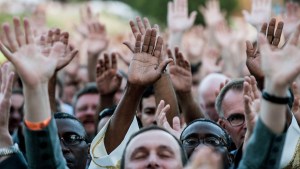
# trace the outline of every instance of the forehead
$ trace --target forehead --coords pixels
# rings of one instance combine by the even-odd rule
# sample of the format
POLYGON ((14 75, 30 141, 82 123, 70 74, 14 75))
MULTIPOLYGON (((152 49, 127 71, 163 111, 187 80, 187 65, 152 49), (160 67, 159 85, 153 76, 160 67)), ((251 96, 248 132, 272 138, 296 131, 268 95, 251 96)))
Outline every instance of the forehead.
POLYGON ((165 146, 168 147, 176 153, 180 154, 180 148, 178 143, 173 136, 166 132, 161 130, 151 130, 149 131, 145 131, 145 132, 140 134, 133 138, 129 144, 128 143, 126 154, 129 155, 135 150, 138 148, 143 147, 147 149, 153 149, 157 148, 161 146, 165 146))
POLYGON ((185 138, 190 135, 196 135, 200 136, 205 137, 205 135, 214 135, 220 137, 225 137, 224 132, 221 128, 212 123, 208 122, 201 121, 197 121, 188 126, 187 127, 182 134, 182 138, 185 138))
POLYGON ((82 105, 85 104, 93 103, 98 104, 99 97, 98 94, 86 94, 82 95, 78 98, 76 106, 82 105))
POLYGON ((234 114, 243 114, 244 112, 243 92, 242 91, 230 90, 226 93, 226 94, 224 98, 222 103, 222 107, 224 114, 224 115, 226 118, 231 115, 234 114))
POLYGON ((85 132, 84 128, 80 125, 80 123, 72 119, 55 119, 56 121, 58 132, 59 135, 64 135, 62 134, 70 132, 75 133, 81 136, 85 136, 85 132))
POLYGON ((156 104, 154 95, 152 95, 146 98, 143 98, 142 101, 142 109, 149 108, 156 108, 156 104))

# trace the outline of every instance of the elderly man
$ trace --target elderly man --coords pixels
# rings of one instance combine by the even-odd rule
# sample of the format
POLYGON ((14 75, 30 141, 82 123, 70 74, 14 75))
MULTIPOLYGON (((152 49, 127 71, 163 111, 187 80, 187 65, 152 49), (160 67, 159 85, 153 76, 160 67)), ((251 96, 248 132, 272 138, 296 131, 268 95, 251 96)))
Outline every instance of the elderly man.
POLYGON ((215 108, 215 102, 216 98, 215 91, 218 90, 219 90, 220 84, 226 82, 224 81, 229 80, 229 78, 222 74, 218 73, 211 73, 203 79, 198 88, 198 96, 199 104, 201 108, 206 115, 208 117, 212 120, 216 122, 218 121, 219 117, 219 116, 215 108))

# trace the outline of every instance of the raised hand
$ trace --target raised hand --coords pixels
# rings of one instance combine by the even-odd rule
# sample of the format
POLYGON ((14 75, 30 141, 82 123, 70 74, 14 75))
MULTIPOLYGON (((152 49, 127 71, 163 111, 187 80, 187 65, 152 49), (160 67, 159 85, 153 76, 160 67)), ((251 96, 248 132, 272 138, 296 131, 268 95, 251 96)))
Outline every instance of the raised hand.
MULTIPOLYGON (((139 15, 137 18, 136 16, 137 27, 136 24, 131 19, 129 23, 133 34, 136 40, 139 33, 141 36, 141 41, 143 42, 146 34, 146 30, 151 29, 151 25, 147 17, 143 18, 143 22, 139 15)), ((124 42, 124 43, 133 53, 135 50, 135 45, 130 43, 131 42, 124 42)), ((157 34, 158 33, 159 29, 158 25, 156 24, 152 27, 157 30, 157 34)))
POLYGON ((56 72, 60 70, 70 63, 76 55, 77 54, 73 51, 75 50, 69 46, 69 33, 67 32, 61 32, 60 29, 54 29, 48 31, 47 36, 41 35, 43 36, 40 36, 36 43, 41 46, 42 53, 47 57, 49 56, 51 49, 55 43, 60 42, 64 44, 65 46, 65 51, 62 57, 58 58, 58 64, 56 68, 56 72))
POLYGON ((181 52, 179 52, 179 48, 177 46, 175 49, 175 59, 170 49, 167 50, 168 57, 173 59, 176 60, 176 64, 170 64, 169 67, 169 71, 173 86, 176 92, 180 92, 184 93, 186 92, 190 92, 192 87, 192 77, 191 68, 189 62, 186 60, 181 52))
POLYGON ((121 85, 122 80, 122 76, 118 74, 117 69, 117 64, 116 53, 113 53, 109 56, 108 54, 104 54, 104 59, 100 59, 98 62, 98 64, 96 70, 96 81, 99 92, 102 95, 106 95, 115 94, 120 87, 121 85))
POLYGON ((282 87, 286 87, 293 82, 297 75, 299 74, 300 70, 300 58, 298 57, 300 50, 297 46, 298 44, 298 40, 300 33, 300 26, 298 26, 296 30, 287 43, 284 47, 284 48, 279 50, 273 51, 268 41, 264 35, 260 34, 259 37, 260 49, 262 57, 261 62, 262 60, 262 69, 266 79, 268 79, 268 81, 272 82, 272 85, 274 85, 282 87))
MULTIPOLYGON (((19 29, 17 34, 16 39, 10 39, 11 43, 14 47, 13 48, 15 52, 12 53, 6 49, 2 42, 0 45, 0 49, 7 59, 12 62, 25 85, 28 85, 32 87, 40 83, 44 83, 48 81, 55 71, 59 64, 59 59, 64 56, 66 48, 64 44, 60 42, 56 42, 50 49, 49 56, 45 57, 44 53, 43 53, 40 45, 34 43, 34 38, 30 26, 28 19, 24 19, 24 30, 25 34, 23 34, 21 29, 18 26, 14 29, 19 29), (19 44, 18 46, 14 44, 19 44)), ((73 55, 77 53, 77 51, 72 51, 71 54, 73 55)))
POLYGON ((225 21, 225 17, 223 13, 221 12, 220 7, 219 0, 208 0, 210 1, 206 1, 206 8, 201 6, 200 8, 199 6, 199 10, 202 14, 204 18, 205 22, 208 27, 213 27, 217 25, 219 23, 225 21))
POLYGON ((87 50, 89 55, 96 56, 107 48, 108 44, 108 40, 106 36, 106 31, 105 26, 98 21, 94 21, 96 22, 92 22, 87 25, 88 27, 87 43, 87 50))
POLYGON ((246 122, 247 130, 245 137, 244 144, 243 146, 246 147, 248 141, 253 132, 257 118, 258 118, 258 114, 260 110, 260 95, 261 95, 257 87, 257 83, 253 75, 249 77, 245 77, 245 80, 243 86, 244 104, 245 114, 245 118, 246 122))
POLYGON ((168 5, 168 12, 167 16, 168 24, 168 28, 169 28, 171 32, 183 32, 188 29, 192 26, 196 18, 196 11, 193 11, 189 17, 188 14, 188 1, 186 0, 173 0, 173 2, 169 2, 168 5))
POLYGON ((80 17, 81 21, 79 22, 82 22, 78 25, 75 25, 75 28, 77 32, 81 35, 82 35, 83 38, 86 38, 88 35, 89 30, 88 25, 89 24, 98 20, 99 16, 98 14, 93 14, 92 10, 91 10, 90 6, 86 5, 85 7, 81 8, 80 13, 80 17))
POLYGON ((167 130, 177 138, 179 139, 182 131, 183 129, 180 124, 180 120, 178 116, 175 116, 173 119, 173 123, 172 128, 170 125, 168 121, 167 122, 166 114, 169 110, 170 109, 170 105, 165 105, 165 103, 162 99, 157 107, 156 113, 155 114, 158 127, 159 126, 166 129, 167 130))
POLYGON ((140 86, 146 86, 152 84, 160 78, 161 74, 165 69, 168 63, 172 62, 172 59, 161 60, 161 53, 163 44, 163 40, 161 36, 156 37, 157 35, 157 30, 153 28, 151 29, 147 29, 146 32, 143 43, 142 42, 142 38, 141 34, 138 34, 136 40, 135 47, 134 51, 135 51, 129 67, 128 74, 128 82, 140 86))
POLYGON ((243 13, 245 20, 259 30, 262 24, 266 22, 270 19, 271 15, 272 0, 252 0, 252 6, 251 13, 245 10, 243 10, 243 13))
POLYGON ((11 102, 11 98, 13 82, 14 73, 8 71, 8 65, 6 62, 1 68, 1 78, 0 97, 0 144, 0 148, 5 147, 11 146, 13 144, 12 139, 9 133, 9 129, 8 127, 9 123, 9 119, 11 102))
MULTIPOLYGON (((246 63, 247 67, 250 72, 256 79, 259 83, 259 87, 262 88, 263 78, 264 80, 264 75, 261 68, 261 57, 260 52, 257 48, 257 47, 253 45, 250 41, 246 41, 246 52, 247 56, 246 63)), ((270 24, 265 23, 263 24, 260 32, 266 36, 267 36, 269 44, 271 45, 271 49, 274 50, 278 49, 278 47, 280 40, 283 28, 283 22, 279 22, 276 29, 275 28, 276 22, 276 18, 272 18, 269 23, 270 24)))
POLYGON ((298 4, 299 3, 293 2, 286 2, 286 12, 283 16, 283 20, 285 24, 285 26, 283 30, 284 35, 287 40, 289 37, 297 27, 297 26, 299 23, 300 16, 299 14, 300 8, 298 4))

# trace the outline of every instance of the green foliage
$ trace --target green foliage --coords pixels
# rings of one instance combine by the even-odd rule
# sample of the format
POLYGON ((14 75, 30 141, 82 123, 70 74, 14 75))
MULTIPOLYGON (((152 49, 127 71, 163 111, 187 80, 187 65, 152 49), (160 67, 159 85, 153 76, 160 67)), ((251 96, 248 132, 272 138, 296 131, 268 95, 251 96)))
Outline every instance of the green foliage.
MULTIPOLYGON (((160 24, 161 26, 165 26, 167 22, 166 20, 167 16, 167 8, 168 0, 118 0, 128 4, 128 5, 132 7, 138 11, 143 15, 148 17, 160 24)), ((222 11, 226 12, 227 16, 228 16, 233 13, 233 11, 237 8, 238 2, 238 0, 220 0, 220 3, 222 11)), ((207 0, 189 0, 189 10, 190 12, 195 10, 198 13, 196 21, 197 24, 203 24, 203 18, 198 10, 199 5, 204 5, 207 0)))

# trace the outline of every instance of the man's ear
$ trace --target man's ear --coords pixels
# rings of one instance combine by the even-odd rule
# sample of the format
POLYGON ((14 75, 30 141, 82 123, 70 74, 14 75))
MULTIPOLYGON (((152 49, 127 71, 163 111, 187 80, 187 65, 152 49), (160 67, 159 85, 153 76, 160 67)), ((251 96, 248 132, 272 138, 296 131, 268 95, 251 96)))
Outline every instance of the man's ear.
POLYGON ((226 126, 224 120, 221 118, 219 118, 218 123, 222 128, 226 130, 226 126))

